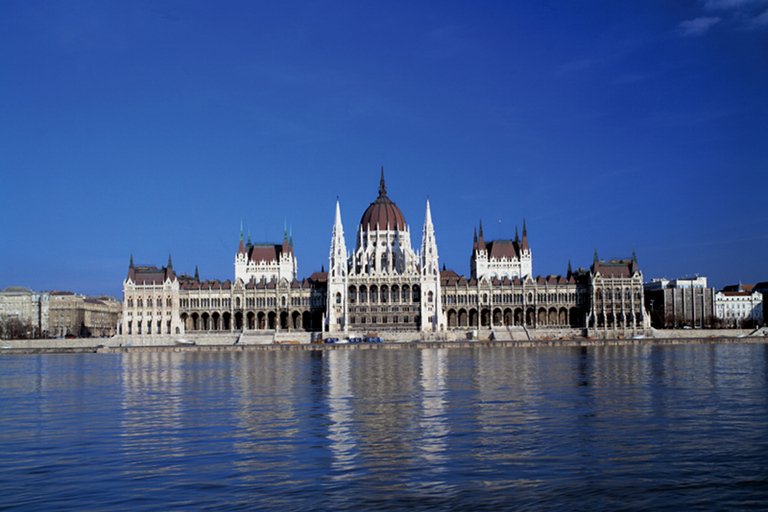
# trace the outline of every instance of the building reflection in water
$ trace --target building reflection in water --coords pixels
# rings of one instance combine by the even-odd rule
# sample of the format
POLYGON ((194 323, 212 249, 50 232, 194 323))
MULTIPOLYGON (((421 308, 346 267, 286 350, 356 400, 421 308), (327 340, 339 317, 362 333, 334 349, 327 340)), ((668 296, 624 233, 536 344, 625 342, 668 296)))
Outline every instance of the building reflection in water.
POLYGON ((446 448, 446 440, 449 433, 445 409, 447 392, 446 388, 447 354, 446 349, 425 349, 420 351, 421 359, 421 367, 422 409, 420 421, 421 437, 418 448, 427 465, 427 470, 435 475, 445 472, 445 465, 447 461, 446 448))
POLYGON ((183 357, 180 353, 162 352, 139 352, 123 354, 121 358, 122 386, 122 421, 119 435, 126 455, 137 460, 147 460, 146 464, 134 471, 162 473, 170 468, 157 464, 152 468, 153 453, 159 449, 166 453, 181 455, 185 451, 179 435, 183 426, 183 411, 184 407, 183 388, 184 381, 183 368, 183 357))
POLYGON ((347 478, 355 467, 356 447, 356 441, 352 431, 352 389, 350 383, 350 350, 332 350, 324 354, 324 359, 327 364, 327 401, 329 425, 327 438, 332 455, 332 467, 335 471, 332 477, 336 479, 347 478))

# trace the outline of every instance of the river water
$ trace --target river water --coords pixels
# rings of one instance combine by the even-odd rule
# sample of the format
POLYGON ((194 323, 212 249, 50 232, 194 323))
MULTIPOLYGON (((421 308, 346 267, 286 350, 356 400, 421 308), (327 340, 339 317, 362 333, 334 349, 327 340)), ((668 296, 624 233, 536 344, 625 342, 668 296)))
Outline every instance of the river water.
POLYGON ((768 506, 768 344, 746 344, 640 345, 635 346, 229 352, 169 352, 4 356, 0 358, 0 510, 495 510, 765 510, 768 506))

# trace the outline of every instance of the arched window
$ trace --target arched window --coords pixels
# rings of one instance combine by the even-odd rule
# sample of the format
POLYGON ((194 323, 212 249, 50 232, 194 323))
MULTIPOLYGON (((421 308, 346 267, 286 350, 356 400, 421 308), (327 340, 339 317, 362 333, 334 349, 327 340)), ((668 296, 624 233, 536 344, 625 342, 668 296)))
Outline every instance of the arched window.
POLYGON ((336 294, 336 304, 341 304, 341 295, 338 291, 336 294))
POLYGON ((431 303, 433 302, 433 292, 431 291, 429 292, 428 293, 428 302, 431 303))

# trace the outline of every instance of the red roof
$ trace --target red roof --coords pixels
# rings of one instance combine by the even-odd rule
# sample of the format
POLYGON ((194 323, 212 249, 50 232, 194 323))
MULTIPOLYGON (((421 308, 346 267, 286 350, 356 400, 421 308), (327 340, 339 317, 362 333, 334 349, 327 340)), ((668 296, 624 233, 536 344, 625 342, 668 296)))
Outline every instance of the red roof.
POLYGON ((279 261, 280 256, 283 251, 283 246, 275 244, 258 244, 251 247, 249 253, 249 260, 257 263, 262 261, 271 262, 279 261))
POLYGON ((130 267, 128 277, 138 285, 159 285, 163 283, 168 279, 174 280, 175 276, 173 270, 164 267, 159 269, 155 267, 130 267))
POLYGON ((489 260, 494 258, 497 260, 507 259, 508 260, 519 259, 520 252, 519 248, 515 242, 511 240, 497 240, 486 243, 489 260))

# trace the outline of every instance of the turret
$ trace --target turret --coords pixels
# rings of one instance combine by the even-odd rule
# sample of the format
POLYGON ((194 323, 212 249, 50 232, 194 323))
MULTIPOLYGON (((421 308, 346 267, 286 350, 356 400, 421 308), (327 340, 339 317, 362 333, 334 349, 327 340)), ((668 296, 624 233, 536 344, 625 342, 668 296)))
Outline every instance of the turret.
POLYGON ((346 299, 347 289, 347 273, 348 267, 347 254, 340 211, 340 205, 337 197, 335 216, 329 258, 329 266, 327 286, 327 329, 332 332, 345 331, 349 328, 346 321, 347 313, 347 303, 346 299))
POLYGON ((443 318, 438 253, 432 220, 429 200, 427 198, 426 210, 420 256, 421 277, 420 282, 422 294, 421 307, 421 329, 428 331, 437 331, 445 327, 445 323, 443 318))

